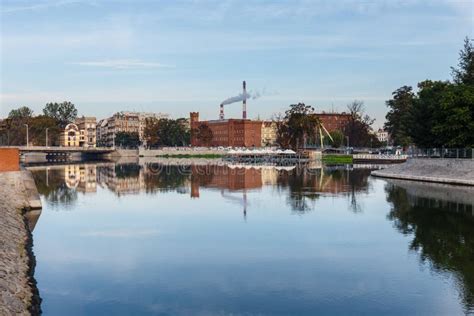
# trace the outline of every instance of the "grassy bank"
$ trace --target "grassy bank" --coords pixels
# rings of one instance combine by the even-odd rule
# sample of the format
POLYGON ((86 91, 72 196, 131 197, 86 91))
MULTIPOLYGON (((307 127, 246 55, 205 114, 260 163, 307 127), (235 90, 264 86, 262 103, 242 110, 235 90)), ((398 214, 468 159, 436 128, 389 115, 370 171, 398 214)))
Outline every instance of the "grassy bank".
POLYGON ((323 153, 322 161, 327 164, 352 164, 353 162, 353 160, 352 155, 340 155, 330 154, 324 155, 323 153))
POLYGON ((158 155, 155 157, 164 158, 201 158, 214 159, 221 158, 224 156, 220 154, 166 154, 164 155, 158 155))

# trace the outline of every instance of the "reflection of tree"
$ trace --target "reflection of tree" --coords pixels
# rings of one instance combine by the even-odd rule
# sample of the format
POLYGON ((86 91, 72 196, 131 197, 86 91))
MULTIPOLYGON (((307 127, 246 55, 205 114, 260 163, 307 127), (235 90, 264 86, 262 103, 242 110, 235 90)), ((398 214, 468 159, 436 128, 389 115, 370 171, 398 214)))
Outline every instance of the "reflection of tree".
POLYGON ((351 208, 354 212, 360 212, 361 208, 357 201, 357 195, 362 192, 368 192, 369 188, 368 178, 370 170, 357 169, 353 170, 348 170, 340 168, 307 170, 306 168, 300 168, 289 171, 279 171, 277 184, 280 190, 283 188, 289 188, 289 193, 288 202, 294 211, 305 212, 311 210, 314 202, 321 194, 345 194, 349 196, 351 208))
POLYGON ((115 165, 115 176, 120 179, 131 178, 131 177, 136 178, 138 178, 140 173, 140 165, 132 163, 128 163, 130 164, 119 164, 115 165))
POLYGON ((148 164, 146 172, 144 174, 144 179, 146 191, 148 193, 153 193, 158 191, 162 192, 166 192, 175 190, 180 193, 185 193, 186 191, 182 189, 185 187, 186 183, 190 176, 190 166, 182 167, 184 166, 174 166, 158 164, 148 164))
POLYGON ((44 196, 45 200, 49 203, 56 205, 60 204, 63 205, 70 205, 74 203, 77 199, 77 191, 74 189, 68 187, 65 182, 64 175, 64 171, 56 169, 54 170, 45 170, 47 169, 38 171, 36 170, 32 172, 34 177, 37 188, 40 195, 44 196))
POLYGON ((418 253, 423 263, 428 262, 433 270, 438 273, 450 273, 457 279, 464 306, 470 312, 474 312, 474 217, 449 210, 453 208, 460 209, 472 209, 472 205, 465 205, 454 202, 444 202, 432 199, 416 197, 407 193, 406 189, 393 185, 388 185, 386 189, 387 193, 387 200, 393 204, 393 208, 387 217, 394 222, 394 226, 404 235, 413 235, 414 237, 410 245, 410 249, 418 253))

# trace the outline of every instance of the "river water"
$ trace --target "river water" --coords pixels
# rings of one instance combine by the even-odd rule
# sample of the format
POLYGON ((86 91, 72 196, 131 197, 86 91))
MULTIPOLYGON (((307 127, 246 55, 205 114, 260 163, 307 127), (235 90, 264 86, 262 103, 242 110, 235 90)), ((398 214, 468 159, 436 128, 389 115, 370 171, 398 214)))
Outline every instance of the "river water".
POLYGON ((352 315, 356 314, 373 315, 460 315, 474 313, 474 191, 470 188, 371 178, 369 166, 297 168, 253 167, 208 164, 198 161, 190 165, 97 163, 54 166, 31 166, 42 199, 43 210, 33 230, 34 247, 37 263, 35 272, 44 315, 352 315))

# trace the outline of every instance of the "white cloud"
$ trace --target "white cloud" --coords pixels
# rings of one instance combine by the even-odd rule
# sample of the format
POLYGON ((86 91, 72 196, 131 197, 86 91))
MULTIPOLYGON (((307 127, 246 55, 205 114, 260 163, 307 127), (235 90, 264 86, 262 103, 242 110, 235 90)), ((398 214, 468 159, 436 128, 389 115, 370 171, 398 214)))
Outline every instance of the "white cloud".
POLYGON ((170 65, 163 64, 155 62, 148 62, 139 60, 131 59, 120 59, 116 60, 91 61, 74 62, 70 63, 71 64, 84 66, 97 67, 116 69, 129 69, 158 68, 174 68, 174 66, 170 65))
POLYGON ((45 9, 56 7, 60 7, 71 4, 78 3, 82 3, 85 1, 77 0, 56 0, 54 1, 39 1, 24 5, 10 6, 3 5, 3 6, 0 10, 1 13, 11 13, 23 11, 29 11, 45 9))

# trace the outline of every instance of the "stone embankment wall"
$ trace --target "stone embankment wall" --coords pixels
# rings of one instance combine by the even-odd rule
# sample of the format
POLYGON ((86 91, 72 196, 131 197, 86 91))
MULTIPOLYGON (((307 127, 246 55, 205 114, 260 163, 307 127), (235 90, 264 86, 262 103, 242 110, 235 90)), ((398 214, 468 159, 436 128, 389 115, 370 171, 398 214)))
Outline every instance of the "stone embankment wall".
POLYGON ((387 166, 387 168, 381 170, 371 171, 373 176, 390 178, 440 183, 464 185, 474 185, 474 159, 420 159, 409 159, 406 163, 387 166))
POLYGON ((41 204, 34 180, 29 171, 21 170, 18 161, 18 152, 6 152, 3 148, 0 152, 0 159, 2 171, 0 175, 0 315, 37 315, 41 313, 40 306, 40 300, 34 277, 35 258, 32 252, 32 243, 31 230, 36 222, 40 213, 41 204), (36 213, 32 217, 31 213, 36 213))
POLYGON ((222 155, 226 154, 226 150, 213 149, 193 148, 168 148, 153 150, 149 150, 140 148, 139 153, 140 157, 152 157, 163 156, 170 155, 168 156, 179 155, 222 155))

